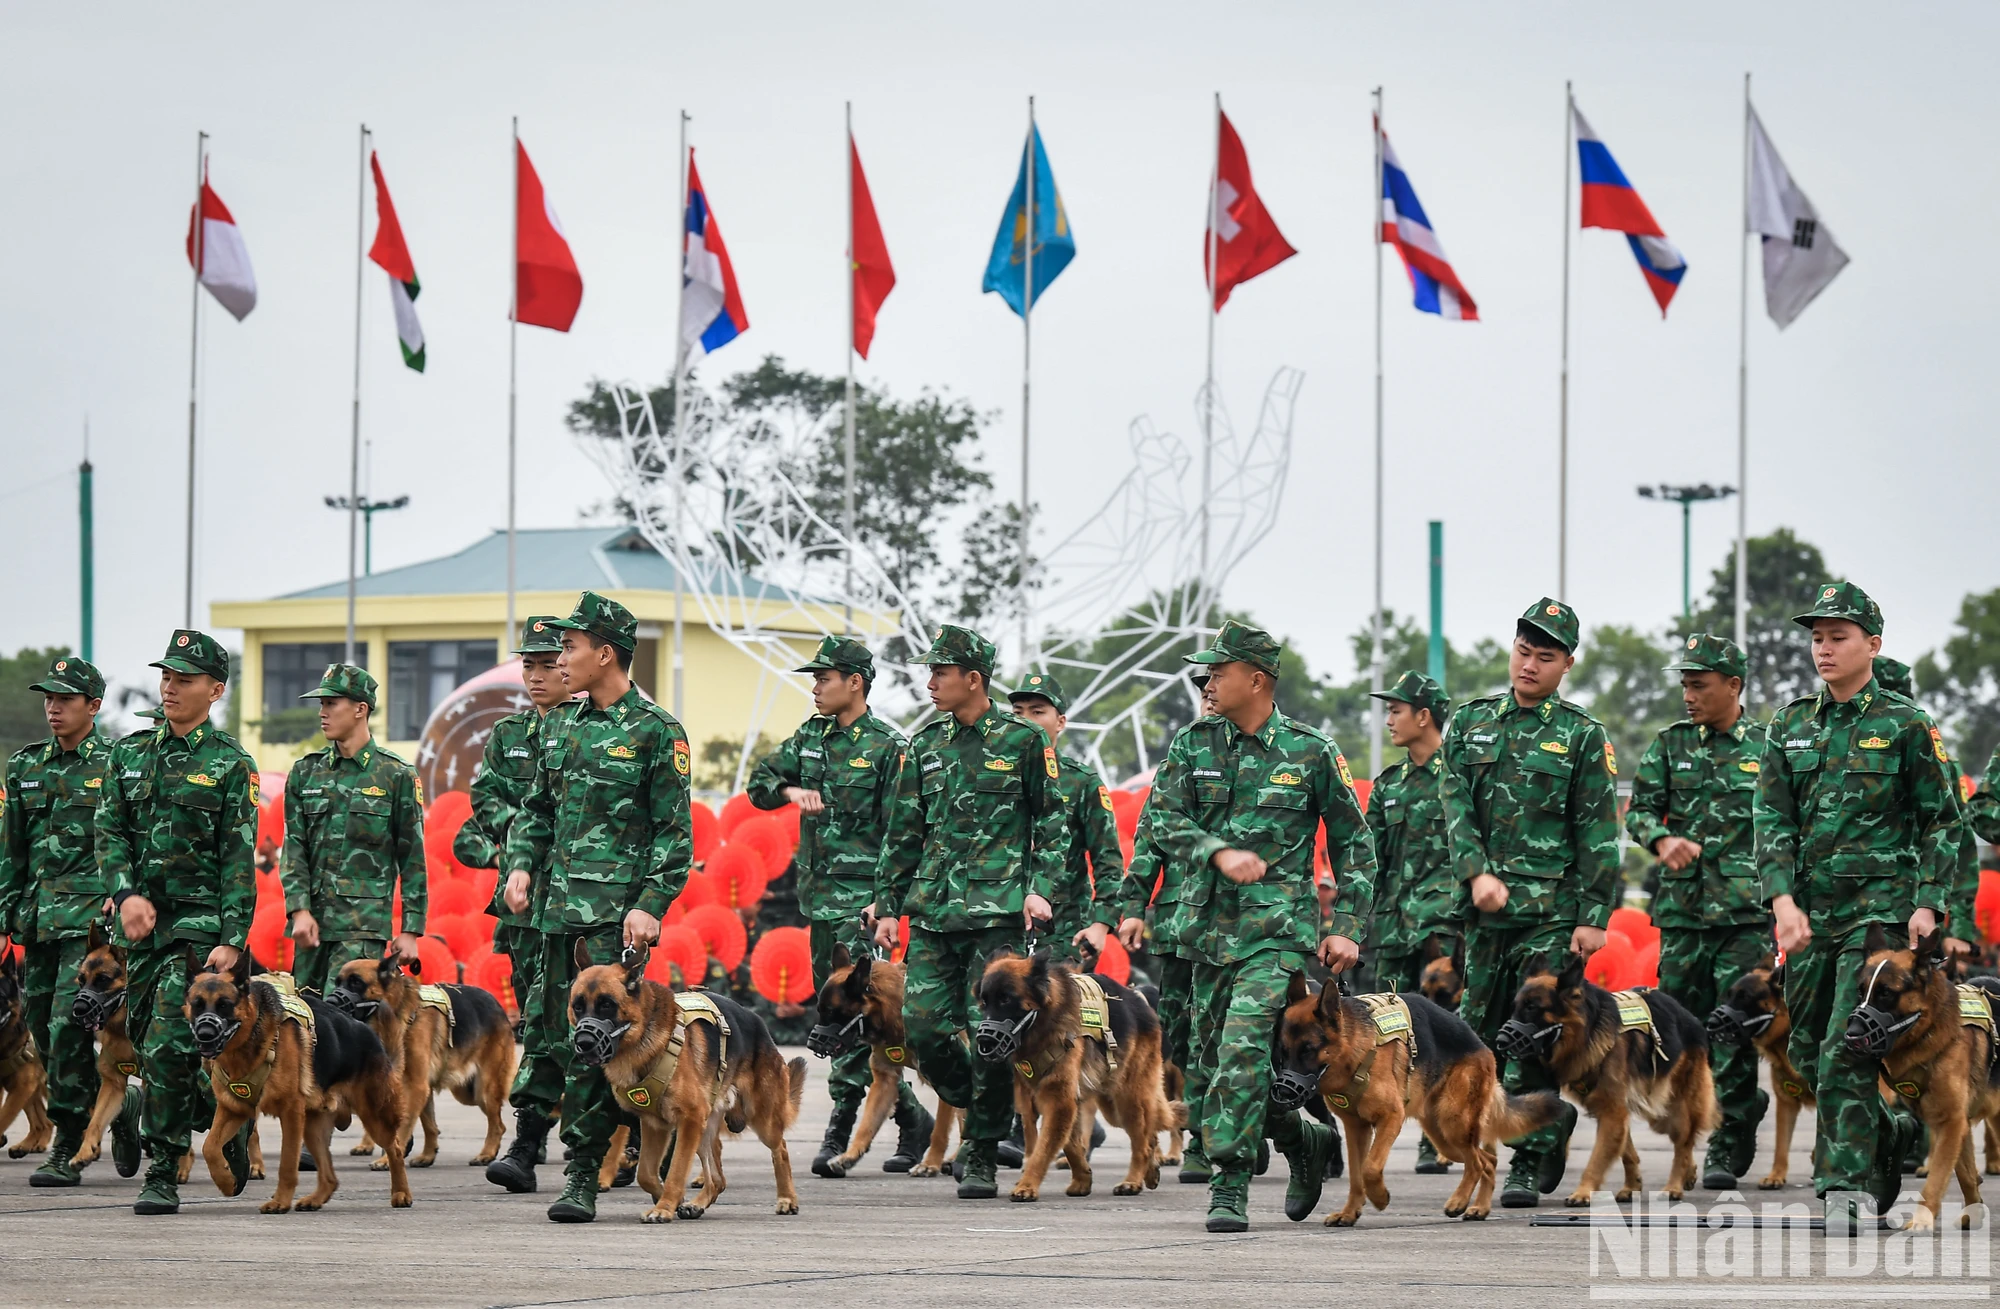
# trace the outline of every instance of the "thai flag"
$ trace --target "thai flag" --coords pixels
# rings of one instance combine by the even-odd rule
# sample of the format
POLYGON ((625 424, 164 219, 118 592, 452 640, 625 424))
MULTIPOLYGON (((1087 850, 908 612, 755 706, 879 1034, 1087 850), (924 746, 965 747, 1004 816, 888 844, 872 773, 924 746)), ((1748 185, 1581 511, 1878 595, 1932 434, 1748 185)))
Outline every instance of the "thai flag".
POLYGON ((684 239, 684 284, 681 323, 682 349, 690 356, 711 353, 747 330, 749 323, 728 253, 702 184, 690 148, 688 163, 688 193, 684 239))
POLYGON ((1581 186, 1581 225, 1625 233, 1635 257, 1664 315, 1685 273, 1687 260, 1670 242, 1605 145, 1598 138, 1579 109, 1571 105, 1577 140, 1581 186))
POLYGON ((1398 248, 1413 288, 1415 308, 1450 320, 1477 321, 1476 303, 1458 278, 1424 212, 1413 187, 1377 119, 1382 169, 1382 219, 1379 239, 1398 248))

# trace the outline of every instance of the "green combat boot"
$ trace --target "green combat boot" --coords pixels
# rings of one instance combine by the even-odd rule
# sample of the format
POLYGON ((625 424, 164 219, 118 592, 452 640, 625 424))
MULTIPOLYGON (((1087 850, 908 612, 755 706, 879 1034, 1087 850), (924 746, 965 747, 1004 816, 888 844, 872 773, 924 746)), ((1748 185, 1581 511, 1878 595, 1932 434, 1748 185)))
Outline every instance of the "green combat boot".
POLYGON ((1178 1175, 1179 1182, 1189 1184, 1209 1184, 1212 1180, 1213 1168, 1206 1155, 1199 1133, 1191 1131, 1187 1138, 1178 1175))
POLYGON ((1290 1178, 1286 1189, 1285 1212, 1288 1220, 1299 1222, 1310 1216, 1319 1203, 1324 1185, 1326 1167, 1334 1147, 1335 1135, 1332 1128, 1315 1121, 1303 1120, 1293 1113, 1291 1127, 1278 1126, 1283 1135, 1276 1138, 1290 1168, 1290 1178))
POLYGON ((39 1188, 76 1187, 80 1182, 80 1171, 72 1162, 81 1134, 69 1128, 59 1128, 45 1160, 29 1177, 29 1186, 39 1188))
POLYGON ((1532 1151, 1523 1148, 1515 1150, 1501 1194, 1502 1208, 1532 1208, 1538 1206, 1540 1193, 1536 1155, 1532 1151))
POLYGON ((1739 1152, 1733 1139, 1724 1131, 1719 1130, 1710 1137, 1706 1151, 1701 1182, 1703 1189, 1720 1192, 1736 1190, 1740 1174, 1732 1167, 1733 1159, 1739 1152))
POLYGON ((1206 1230, 1212 1233, 1240 1233, 1248 1230, 1247 1203, 1250 1175, 1244 1170, 1217 1171, 1211 1180, 1209 1206, 1206 1222, 1206 1230))
POLYGON ((960 1152, 961 1168, 957 1196, 961 1199, 989 1199, 997 1197, 997 1143, 992 1141, 972 1141, 963 1144, 960 1152))
POLYGON ((573 1157, 567 1170, 564 1188, 560 1196, 547 1210, 548 1217, 552 1222, 567 1223, 585 1223, 594 1221, 597 1190, 598 1161, 573 1157))
POLYGON ((176 1214, 180 1207, 177 1185, 178 1155, 162 1153, 154 1158, 133 1207, 134 1213, 140 1215, 163 1215, 176 1214))
POLYGON ((887 1173, 908 1173, 926 1156, 935 1126, 935 1119, 920 1103, 913 1088, 906 1083, 900 1085, 894 1119, 899 1132, 894 1153, 883 1162, 882 1170, 887 1173))
POLYGON ((137 1171, 141 1161, 141 1144, 140 1129, 144 1103, 143 1088, 127 1083, 122 1108, 110 1126, 111 1154, 116 1171, 120 1177, 132 1177, 137 1171))
POLYGON ((856 1122, 858 1105, 836 1103, 833 1107, 818 1152, 811 1164, 811 1172, 819 1177, 837 1178, 846 1176, 845 1169, 834 1169, 830 1161, 843 1154, 847 1147, 856 1122))
POLYGON ((221 1152, 225 1163, 232 1174, 235 1186, 227 1193, 233 1197, 242 1193, 249 1179, 249 1161, 248 1144, 249 1136, 254 1124, 253 1120, 245 1123, 231 1139, 224 1144, 221 1152))
POLYGON ((1413 1171, 1421 1175, 1449 1174, 1451 1163, 1439 1159, 1435 1145, 1428 1136, 1420 1134, 1417 1161, 1413 1171))
MULTIPOLYGON (((1578 1110, 1567 1102, 1561 1102, 1561 1116, 1554 1125, 1558 1133, 1557 1140, 1539 1154, 1536 1182, 1539 1193, 1549 1195, 1561 1185, 1568 1161, 1568 1146, 1578 1119, 1578 1110)), ((1518 1161, 1520 1154, 1518 1150, 1515 1157, 1518 1161)))

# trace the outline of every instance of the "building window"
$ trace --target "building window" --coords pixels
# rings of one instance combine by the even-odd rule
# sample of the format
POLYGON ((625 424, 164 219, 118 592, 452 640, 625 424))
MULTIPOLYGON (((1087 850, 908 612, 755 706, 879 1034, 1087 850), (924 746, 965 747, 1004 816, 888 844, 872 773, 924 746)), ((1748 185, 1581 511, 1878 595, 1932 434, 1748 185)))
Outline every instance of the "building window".
POLYGON ((488 640, 391 642, 389 646, 389 740, 407 741, 418 739, 432 710, 460 685, 495 665, 497 644, 493 639, 488 640))
POLYGON ((302 695, 318 686, 327 665, 342 661, 345 651, 344 643, 267 643, 262 646, 263 688, 263 710, 267 717, 289 710, 313 709, 299 700, 302 695))

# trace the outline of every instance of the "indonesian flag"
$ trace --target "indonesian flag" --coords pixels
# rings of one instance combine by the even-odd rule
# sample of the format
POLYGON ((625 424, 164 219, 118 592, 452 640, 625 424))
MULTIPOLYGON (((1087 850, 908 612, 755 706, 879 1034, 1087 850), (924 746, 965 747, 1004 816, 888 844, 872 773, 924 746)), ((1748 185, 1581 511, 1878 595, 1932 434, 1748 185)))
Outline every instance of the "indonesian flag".
POLYGON ((426 342, 413 304, 421 288, 377 155, 370 151, 370 165, 374 179, 378 213, 378 229, 368 257, 388 273, 398 339, 407 366, 419 372, 424 371, 426 342))
POLYGON ((525 150, 517 141, 517 168, 516 321, 567 333, 579 308, 583 290, 582 279, 558 219, 525 150))
POLYGON ((897 281, 856 147, 850 136, 850 157, 852 201, 850 262, 851 266, 853 311, 852 336, 854 349, 865 360, 872 342, 877 312, 897 281))
POLYGON ((1219 112, 1219 150, 1209 234, 1204 240, 1204 269, 1209 272, 1215 310, 1219 312, 1235 287, 1271 269, 1295 254, 1256 194, 1245 149, 1228 118, 1219 112), (1212 250, 1215 267, 1208 268, 1212 250))
POLYGON ((255 308, 257 298, 256 281, 244 239, 229 210, 209 184, 205 174, 199 196, 200 252, 197 259, 196 215, 192 207, 186 247, 191 267, 197 267, 200 282, 240 322, 255 308))

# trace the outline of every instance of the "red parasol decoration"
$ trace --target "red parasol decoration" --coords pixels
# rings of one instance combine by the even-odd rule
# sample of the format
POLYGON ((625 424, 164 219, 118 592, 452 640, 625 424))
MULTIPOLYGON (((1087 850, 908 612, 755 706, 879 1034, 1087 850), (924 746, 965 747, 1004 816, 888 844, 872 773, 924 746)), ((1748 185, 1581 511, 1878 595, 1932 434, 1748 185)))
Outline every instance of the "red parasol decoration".
POLYGON ((758 816, 762 811, 758 810, 745 793, 739 793, 729 797, 719 815, 719 826, 722 837, 726 840, 732 835, 736 827, 748 819, 758 816))
POLYGON ((768 877, 780 876, 789 864, 796 849, 796 840, 783 819, 773 814, 764 814, 740 823, 729 838, 729 845, 749 847, 761 855, 768 877))
POLYGON ((758 941, 751 958, 751 979, 759 994, 776 1004, 803 1004, 817 994, 811 964, 810 936, 807 928, 788 926, 770 929, 758 941))
POLYGON ((418 975, 423 982, 433 984, 457 983, 461 980, 456 957, 446 941, 434 935, 426 935, 418 938, 418 975))
POLYGON ((1107 977, 1123 985, 1129 982, 1131 971, 1130 955, 1114 933, 1107 936, 1102 950, 1092 971, 1107 977))

